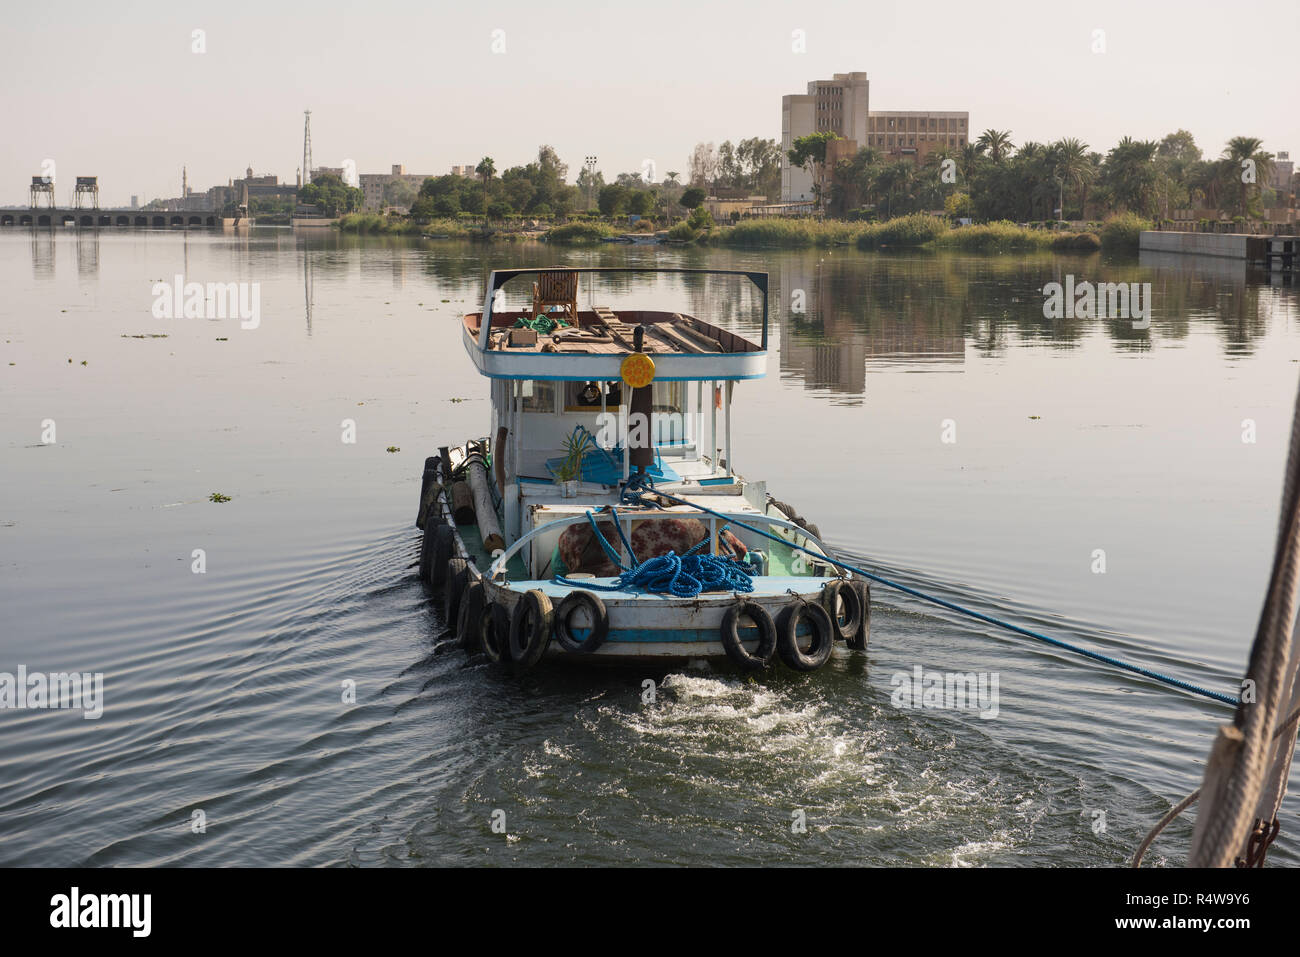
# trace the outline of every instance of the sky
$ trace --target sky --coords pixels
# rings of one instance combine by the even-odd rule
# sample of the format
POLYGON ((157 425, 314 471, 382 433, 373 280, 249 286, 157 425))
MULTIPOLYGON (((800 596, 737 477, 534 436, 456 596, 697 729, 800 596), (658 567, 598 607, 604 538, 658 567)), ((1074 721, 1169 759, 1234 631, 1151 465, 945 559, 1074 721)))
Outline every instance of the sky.
POLYGON ((8 4, 0 21, 0 143, 0 205, 27 205, 29 179, 53 159, 58 205, 69 205, 75 175, 99 175, 102 206, 180 195, 182 166, 197 191, 242 176, 246 167, 292 181, 302 160, 303 110, 311 108, 314 166, 342 166, 351 159, 359 172, 385 172, 400 162, 412 173, 442 174, 490 154, 499 170, 531 161, 541 143, 554 146, 574 179, 586 155, 595 155, 607 180, 651 161, 658 180, 671 170, 685 174, 692 145, 758 136, 779 139, 781 97, 837 72, 867 72, 871 110, 968 110, 972 130, 1009 129, 1015 144, 1076 136, 1103 154, 1124 135, 1153 140, 1181 127, 1190 130, 1206 156, 1217 156, 1231 135, 1257 135, 1267 150, 1300 152, 1300 105, 1296 104, 1300 0, 1061 2, 1054 0, 911 0, 904 2, 789 0, 600 2, 557 0, 306 2, 64 2, 8 4))

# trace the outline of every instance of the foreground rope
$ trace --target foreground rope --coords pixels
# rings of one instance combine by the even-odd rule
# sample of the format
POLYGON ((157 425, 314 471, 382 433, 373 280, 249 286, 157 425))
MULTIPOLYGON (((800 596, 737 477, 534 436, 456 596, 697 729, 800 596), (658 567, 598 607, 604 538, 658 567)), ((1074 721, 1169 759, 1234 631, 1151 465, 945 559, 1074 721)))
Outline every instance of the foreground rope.
MULTIPOLYGON (((925 593, 818 552, 814 552, 762 529, 698 504, 661 491, 654 491, 656 496, 714 516, 807 555, 818 561, 846 570, 870 580, 966 616, 1043 642, 1053 646, 1195 694, 1235 706, 1239 703, 1236 697, 1218 692, 1069 643, 925 593)), ((626 501, 639 501, 640 492, 629 494, 625 491, 626 501)))
MULTIPOLYGON (((1198 787, 1169 811, 1151 830, 1138 847, 1131 861, 1131 868, 1138 868, 1146 852, 1159 834, 1180 814, 1198 800, 1202 789, 1198 787)), ((1293 729, 1300 716, 1300 709, 1296 709, 1277 729, 1272 737, 1276 740, 1293 729)), ((1262 863, 1262 854, 1259 861, 1262 863)))
POLYGON ((1271 736, 1280 716, 1300 703, 1300 647, 1294 628, 1300 579, 1300 391, 1297 392, 1272 570, 1243 685, 1253 692, 1239 703, 1232 725, 1221 726, 1213 743, 1202 784, 1203 798, 1195 827, 1188 862, 1191 867, 1224 867, 1251 857, 1251 834, 1276 819, 1295 749, 1294 731, 1283 745, 1277 745, 1271 736))

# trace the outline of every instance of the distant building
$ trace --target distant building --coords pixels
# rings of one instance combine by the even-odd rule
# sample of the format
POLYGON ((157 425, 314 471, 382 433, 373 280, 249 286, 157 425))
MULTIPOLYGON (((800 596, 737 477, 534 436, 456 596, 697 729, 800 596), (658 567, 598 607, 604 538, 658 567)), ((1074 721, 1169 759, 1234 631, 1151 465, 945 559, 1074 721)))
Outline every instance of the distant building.
POLYGON ((390 183, 398 181, 406 182, 418 192, 426 179, 433 178, 433 174, 415 174, 407 173, 404 164, 394 164, 389 174, 360 174, 360 185, 363 195, 363 209, 367 211, 380 211, 386 206, 384 196, 386 188, 390 183))
POLYGON ((750 215, 752 209, 766 202, 766 197, 759 195, 747 195, 743 196, 709 196, 703 202, 703 206, 716 222, 729 222, 734 218, 750 215))
POLYGON ((477 176, 476 170, 477 164, 470 165, 453 165, 451 168, 451 175, 456 175, 471 178, 477 176))
POLYGON ((784 202, 814 199, 813 178, 807 171, 789 164, 788 153, 797 138, 828 130, 854 143, 852 153, 865 141, 868 114, 869 82, 865 72, 834 74, 831 79, 810 81, 807 85, 807 93, 787 95, 782 98, 782 137, 781 154, 782 176, 781 197, 784 202))
POLYGON ((921 164, 930 153, 940 150, 956 151, 969 143, 969 113, 952 111, 887 111, 874 113, 868 117, 866 146, 877 150, 891 158, 911 158, 921 164))
POLYGON ((747 211, 748 216, 761 218, 772 217, 804 217, 813 215, 815 211, 815 204, 812 200, 770 204, 753 205, 747 211))
POLYGON ((1294 189, 1294 183, 1295 163, 1290 159, 1289 151, 1280 151, 1276 154, 1273 164, 1273 168, 1268 185, 1270 189, 1289 195, 1294 189))
POLYGON ((279 184, 278 176, 271 174, 258 176, 254 174, 252 167, 248 167, 243 178, 229 181, 227 185, 212 187, 203 194, 207 204, 206 208, 215 211, 220 211, 229 204, 239 205, 244 202, 245 188, 250 203, 257 199, 296 199, 298 187, 289 183, 279 184))
POLYGON ((864 147, 872 147, 891 159, 909 158, 922 163, 931 152, 942 149, 956 150, 969 143, 969 113, 953 111, 907 111, 873 112, 869 111, 869 82, 865 72, 833 74, 832 79, 811 81, 806 94, 785 95, 782 99, 782 203, 794 203, 813 200, 816 194, 813 176, 807 170, 790 165, 787 154, 797 139, 818 132, 833 132, 841 138, 828 144, 826 170, 832 169, 837 160, 851 157, 864 147))
POLYGON ((130 207, 133 209, 139 208, 139 199, 138 195, 132 194, 130 201, 130 207))

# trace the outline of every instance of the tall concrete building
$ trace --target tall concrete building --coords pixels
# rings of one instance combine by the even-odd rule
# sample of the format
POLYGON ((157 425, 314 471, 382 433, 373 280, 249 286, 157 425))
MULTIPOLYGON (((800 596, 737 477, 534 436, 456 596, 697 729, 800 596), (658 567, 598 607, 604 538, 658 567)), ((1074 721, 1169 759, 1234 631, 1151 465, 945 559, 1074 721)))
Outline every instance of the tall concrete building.
POLYGON ((868 117, 869 82, 865 71, 832 75, 831 80, 817 80, 807 83, 807 93, 787 95, 782 97, 782 175, 781 196, 783 203, 814 199, 813 178, 806 170, 790 165, 787 154, 796 139, 816 132, 831 131, 853 143, 852 147, 845 143, 840 149, 852 153, 861 145, 865 145, 868 117))
POLYGON ((1290 156, 1289 151, 1279 151, 1275 156, 1272 173, 1268 185, 1273 190, 1289 194, 1293 188, 1293 176, 1295 172, 1295 165, 1290 156))
POLYGON ((871 114, 868 120, 868 132, 864 145, 875 149, 892 159, 911 158, 920 164, 931 153, 937 150, 958 150, 969 142, 969 112, 945 111, 886 111, 871 114))
POLYGON ((807 94, 785 95, 782 99, 782 202, 789 203, 812 200, 815 196, 813 175, 801 168, 791 166, 787 155, 796 139, 816 132, 831 131, 843 138, 828 145, 826 169, 830 169, 837 160, 852 157, 862 147, 873 147, 890 159, 909 158, 920 163, 932 152, 942 149, 956 150, 969 142, 969 113, 953 111, 904 111, 870 112, 869 107, 869 83, 865 72, 834 74, 831 80, 810 81, 807 94))
POLYGON ((410 185, 417 193, 427 178, 437 178, 432 174, 412 174, 407 172, 404 164, 392 164, 390 174, 360 174, 360 187, 363 193, 363 209, 367 211, 380 211, 384 206, 384 192, 389 183, 403 181, 410 185))

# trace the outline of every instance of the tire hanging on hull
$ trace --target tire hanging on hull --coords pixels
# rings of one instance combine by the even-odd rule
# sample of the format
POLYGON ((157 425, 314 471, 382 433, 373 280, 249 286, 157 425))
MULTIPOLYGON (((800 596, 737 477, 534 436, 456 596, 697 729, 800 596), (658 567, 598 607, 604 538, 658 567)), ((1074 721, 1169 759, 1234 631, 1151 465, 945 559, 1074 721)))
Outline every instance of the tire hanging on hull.
POLYGON ((870 584, 864 579, 859 579, 850 580, 850 587, 858 594, 860 609, 860 616, 858 629, 848 641, 848 647, 853 650, 865 651, 869 645, 871 608, 870 601, 870 584))
POLYGON ((778 635, 778 651, 783 662, 793 670, 801 672, 813 672, 824 666, 832 654, 836 631, 834 623, 829 613, 821 605, 810 602, 797 601, 784 609, 780 614, 777 627, 778 635), (800 649, 798 643, 798 626, 801 621, 808 621, 812 631, 812 643, 807 651, 800 649))
POLYGON ((441 490, 441 486, 438 480, 440 463, 440 456, 426 457, 423 474, 416 523, 419 529, 423 530, 426 524, 428 513, 434 505, 437 495, 441 490))
POLYGON ((596 595, 587 591, 573 591, 563 599, 554 614, 554 626, 555 638, 564 650, 573 653, 590 654, 600 647, 607 638, 609 629, 608 611, 603 601, 596 595), (586 638, 580 640, 575 637, 570 623, 574 614, 580 608, 585 608, 591 623, 590 631, 586 638))
POLYGON ((513 672, 519 676, 529 671, 541 661, 551 640, 555 616, 551 601, 545 593, 537 589, 531 589, 515 604, 511 617, 506 647, 513 672))
POLYGON ((821 603, 830 618, 835 639, 851 643, 861 627, 862 605, 860 593, 853 587, 853 582, 845 579, 836 579, 827 583, 822 593, 821 603))
POLYGON ((730 606, 724 615, 720 630, 720 639, 729 658, 746 672, 754 672, 765 669, 769 665, 777 645, 777 635, 775 625, 769 613, 760 605, 751 601, 742 600, 730 606), (752 654, 745 649, 739 636, 739 621, 742 616, 751 618, 759 632, 758 646, 752 654))
POLYGON ((469 576, 467 560, 453 557, 448 563, 445 583, 443 587, 444 595, 444 603, 443 608, 445 625, 455 634, 457 633, 459 609, 469 576))
POLYGON ((471 655, 483 653, 480 644, 478 625, 485 602, 485 592, 483 584, 479 581, 469 581, 461 598, 456 627, 458 637, 464 650, 471 655))

